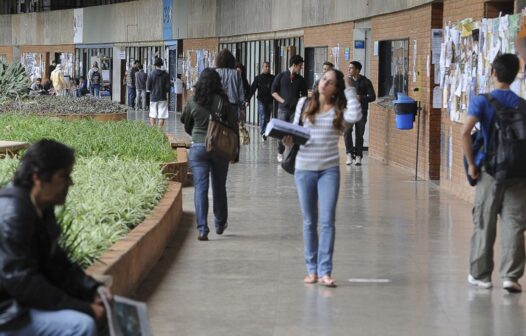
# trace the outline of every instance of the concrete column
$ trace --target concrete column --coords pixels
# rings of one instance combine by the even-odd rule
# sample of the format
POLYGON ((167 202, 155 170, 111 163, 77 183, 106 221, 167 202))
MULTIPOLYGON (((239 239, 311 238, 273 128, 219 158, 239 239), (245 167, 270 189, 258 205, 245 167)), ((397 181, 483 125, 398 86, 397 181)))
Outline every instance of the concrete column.
POLYGON ((120 58, 121 49, 123 52, 125 51, 124 46, 122 49, 120 47, 113 47, 113 63, 112 86, 112 101, 116 102, 120 102, 121 92, 121 86, 122 78, 123 74, 121 74, 121 56, 120 58))

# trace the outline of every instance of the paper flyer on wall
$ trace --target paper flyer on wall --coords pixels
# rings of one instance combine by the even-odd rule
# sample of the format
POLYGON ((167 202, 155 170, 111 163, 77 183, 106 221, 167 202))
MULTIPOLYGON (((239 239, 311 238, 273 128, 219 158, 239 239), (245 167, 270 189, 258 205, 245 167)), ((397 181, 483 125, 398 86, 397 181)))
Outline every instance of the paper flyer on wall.
POLYGON ((147 307, 145 303, 136 301, 116 295, 113 296, 113 300, 110 302, 100 286, 98 292, 102 300, 106 310, 110 336, 153 336, 148 317, 147 307))

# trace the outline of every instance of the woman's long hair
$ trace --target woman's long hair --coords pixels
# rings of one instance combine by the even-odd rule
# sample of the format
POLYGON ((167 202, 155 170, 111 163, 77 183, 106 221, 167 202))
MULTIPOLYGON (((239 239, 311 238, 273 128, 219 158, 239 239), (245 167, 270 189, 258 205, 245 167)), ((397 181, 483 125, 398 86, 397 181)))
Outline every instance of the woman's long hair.
MULTIPOLYGON (((347 100, 345 94, 345 85, 344 74, 340 71, 335 69, 331 69, 325 73, 329 73, 331 71, 335 73, 336 79, 336 90, 334 94, 330 99, 330 103, 334 104, 335 110, 335 116, 333 120, 333 126, 335 129, 342 130, 343 128, 343 115, 347 104, 347 100)), ((309 120, 313 125, 315 122, 315 118, 320 108, 320 103, 319 99, 320 95, 317 85, 314 89, 312 98, 308 100, 307 108, 304 113, 305 118, 309 120)))
POLYGON ((222 85, 221 79, 218 73, 214 69, 210 68, 205 68, 201 73, 197 82, 194 87, 195 89, 194 101, 199 105, 208 108, 211 106, 213 100, 213 96, 217 94, 222 96, 226 96, 225 95, 222 85))
POLYGON ((236 61, 235 57, 233 55, 229 50, 225 48, 219 52, 215 60, 215 64, 216 68, 224 68, 235 69, 236 61))

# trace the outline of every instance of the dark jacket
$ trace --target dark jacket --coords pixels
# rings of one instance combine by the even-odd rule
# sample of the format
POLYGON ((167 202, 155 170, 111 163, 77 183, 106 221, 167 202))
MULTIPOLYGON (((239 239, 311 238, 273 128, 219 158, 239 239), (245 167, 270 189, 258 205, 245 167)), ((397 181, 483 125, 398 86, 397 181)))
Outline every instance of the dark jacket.
MULTIPOLYGON (((212 103, 210 107, 205 107, 195 103, 194 96, 190 97, 185 107, 181 116, 181 121, 184 125, 185 131, 192 136, 193 143, 204 143, 207 133, 210 116, 211 113, 216 113, 218 109, 220 97, 218 94, 213 97, 212 103)), ((221 113, 224 121, 229 127, 237 131, 239 130, 237 113, 233 110, 228 102, 227 97, 224 97, 223 106, 221 113)))
POLYGON ((146 87, 147 75, 144 71, 143 69, 138 70, 135 75, 136 83, 136 89, 139 90, 146 90, 146 87))
POLYGON ((257 98, 260 101, 264 103, 271 103, 273 100, 271 89, 275 76, 271 74, 266 74, 262 73, 257 75, 254 80, 250 88, 248 96, 246 100, 250 102, 250 100, 257 90, 258 91, 257 98))
POLYGON ((166 71, 158 69, 153 70, 148 76, 146 84, 146 90, 150 92, 150 102, 168 101, 168 95, 170 88, 170 81, 168 73, 166 71))
POLYGON ((281 73, 276 76, 273 82, 271 91, 272 93, 276 92, 285 100, 283 104, 280 103, 279 106, 289 109, 293 112, 300 97, 307 96, 307 87, 306 82, 302 76, 298 74, 291 76, 291 72, 288 70, 281 73))
POLYGON ((376 97, 374 89, 372 84, 370 80, 364 76, 360 75, 357 80, 351 78, 351 82, 357 91, 357 93, 362 109, 362 113, 368 110, 368 103, 375 101, 376 97))
POLYGON ((8 186, 0 191, 0 326, 22 315, 30 308, 55 311, 56 310, 71 309, 92 315, 90 304, 93 300, 97 288, 100 284, 90 277, 86 275, 82 269, 71 262, 62 248, 57 244, 61 231, 56 221, 53 207, 44 211, 42 219, 38 216, 30 198, 29 191, 21 187, 8 186))

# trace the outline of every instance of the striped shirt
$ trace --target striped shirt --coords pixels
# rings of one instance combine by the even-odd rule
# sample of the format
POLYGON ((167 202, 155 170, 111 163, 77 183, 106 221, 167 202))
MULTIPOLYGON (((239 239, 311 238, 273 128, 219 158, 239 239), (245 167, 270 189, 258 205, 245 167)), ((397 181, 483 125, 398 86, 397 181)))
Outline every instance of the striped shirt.
MULTIPOLYGON (((335 115, 335 107, 326 112, 318 111, 315 118, 315 122, 313 125, 308 119, 304 119, 303 126, 310 129, 310 139, 303 145, 301 145, 296 158, 295 169, 314 171, 322 171, 339 165, 339 158, 338 143, 340 136, 340 130, 333 127, 333 122, 335 115)), ((344 118, 342 127, 355 123, 360 120, 362 116, 361 107, 356 92, 355 88, 346 88, 345 93, 347 100, 347 105, 344 111, 344 118)), ((294 120, 294 124, 299 124, 299 119, 305 98, 301 98, 297 105, 294 120)))

